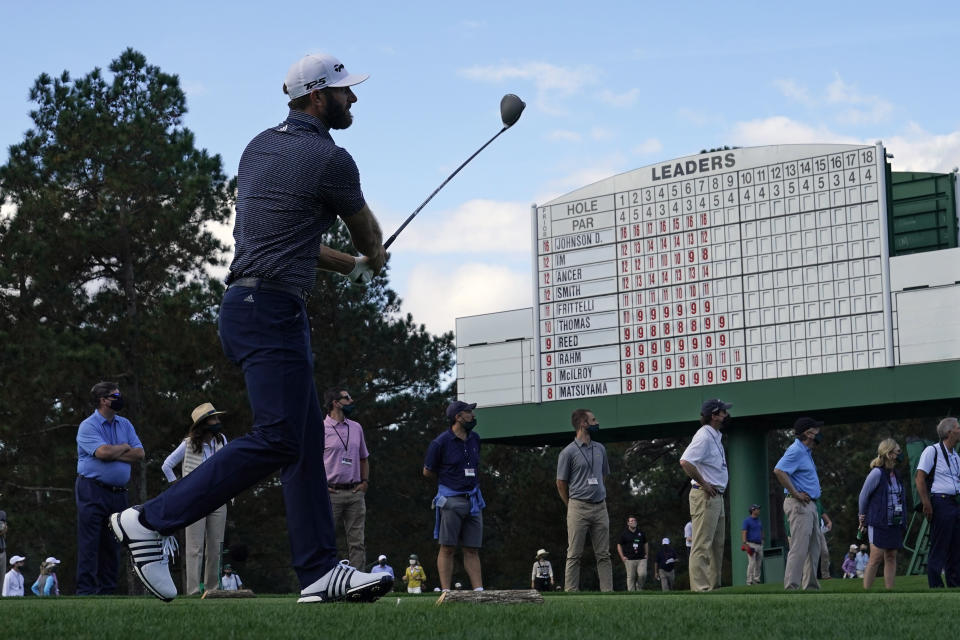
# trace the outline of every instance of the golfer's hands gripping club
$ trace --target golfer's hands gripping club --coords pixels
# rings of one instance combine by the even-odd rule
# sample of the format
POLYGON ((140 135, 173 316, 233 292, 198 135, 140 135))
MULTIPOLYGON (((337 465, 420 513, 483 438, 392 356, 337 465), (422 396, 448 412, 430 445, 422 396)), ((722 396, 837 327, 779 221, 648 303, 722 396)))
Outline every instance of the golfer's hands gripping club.
POLYGON ((346 276, 352 284, 360 286, 365 286, 369 284, 375 275, 369 261, 369 258, 365 256, 355 256, 355 265, 352 271, 346 276))

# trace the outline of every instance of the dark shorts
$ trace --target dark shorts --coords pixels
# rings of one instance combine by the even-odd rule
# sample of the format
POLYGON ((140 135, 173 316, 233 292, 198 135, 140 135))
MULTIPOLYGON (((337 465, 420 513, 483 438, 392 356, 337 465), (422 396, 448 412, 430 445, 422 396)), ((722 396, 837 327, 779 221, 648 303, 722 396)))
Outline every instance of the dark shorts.
POLYGON ((439 544, 446 546, 459 546, 474 548, 480 548, 482 544, 482 531, 483 527, 482 512, 475 516, 470 515, 470 499, 461 495, 448 498, 440 509, 440 519, 439 544))

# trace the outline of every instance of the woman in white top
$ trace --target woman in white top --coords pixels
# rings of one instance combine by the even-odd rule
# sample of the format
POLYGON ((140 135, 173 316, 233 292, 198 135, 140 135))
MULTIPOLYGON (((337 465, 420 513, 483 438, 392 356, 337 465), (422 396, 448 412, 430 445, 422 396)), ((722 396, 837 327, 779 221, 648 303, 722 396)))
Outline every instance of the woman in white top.
MULTIPOLYGON (((199 593, 200 565, 204 566, 203 577, 205 590, 215 589, 218 583, 220 551, 223 540, 226 520, 226 505, 222 505, 205 517, 186 527, 185 540, 186 583, 185 594, 190 595, 199 593)), ((211 403, 204 403, 194 409, 191 415, 193 423, 187 436, 162 464, 162 470, 168 481, 175 482, 177 478, 173 470, 175 466, 182 463, 182 475, 187 475, 200 464, 225 446, 227 442, 226 437, 220 431, 222 426, 219 416, 226 412, 216 411, 211 403)))

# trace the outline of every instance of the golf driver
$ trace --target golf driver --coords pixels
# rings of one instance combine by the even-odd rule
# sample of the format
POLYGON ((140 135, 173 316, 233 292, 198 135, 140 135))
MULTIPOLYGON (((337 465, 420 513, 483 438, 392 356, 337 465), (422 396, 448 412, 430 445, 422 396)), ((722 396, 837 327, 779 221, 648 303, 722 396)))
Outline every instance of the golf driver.
POLYGON ((505 131, 516 123, 520 117, 525 107, 525 103, 515 94, 505 94, 501 100, 500 105, 501 119, 503 123, 502 129, 476 151, 451 173, 417 208, 384 243, 384 248, 388 248, 402 231, 438 192, 465 166, 484 149, 505 131))

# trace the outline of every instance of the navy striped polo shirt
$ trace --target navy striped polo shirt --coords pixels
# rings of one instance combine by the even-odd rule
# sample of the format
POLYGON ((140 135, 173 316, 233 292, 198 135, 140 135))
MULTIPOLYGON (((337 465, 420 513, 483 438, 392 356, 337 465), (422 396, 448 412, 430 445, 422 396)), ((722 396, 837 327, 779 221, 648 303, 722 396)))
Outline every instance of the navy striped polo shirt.
POLYGON ((334 223, 337 216, 346 217, 356 213, 365 206, 356 164, 348 152, 334 143, 325 124, 321 120, 306 113, 291 110, 284 122, 257 135, 244 150, 238 167, 236 215, 234 232, 235 252, 226 284, 243 277, 256 277, 285 283, 310 291, 315 283, 316 262, 323 233, 334 223))

